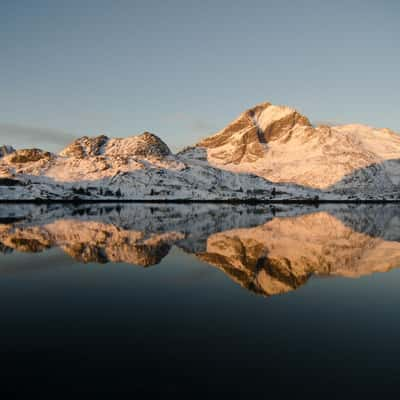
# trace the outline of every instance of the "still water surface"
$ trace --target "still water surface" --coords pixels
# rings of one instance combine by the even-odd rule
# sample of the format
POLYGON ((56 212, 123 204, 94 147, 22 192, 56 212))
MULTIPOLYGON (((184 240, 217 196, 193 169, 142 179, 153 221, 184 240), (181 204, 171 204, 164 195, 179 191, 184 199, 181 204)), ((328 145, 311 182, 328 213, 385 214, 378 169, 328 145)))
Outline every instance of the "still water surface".
POLYGON ((0 317, 2 392, 42 392, 51 390, 67 392, 125 392, 164 395, 175 393, 188 395, 228 393, 245 397, 252 395, 273 396, 277 393, 340 395, 345 396, 397 390, 399 369, 400 249, 400 210, 394 205, 327 205, 319 207, 216 205, 157 205, 153 204, 113 205, 69 206, 4 205, 0 207, 0 317))

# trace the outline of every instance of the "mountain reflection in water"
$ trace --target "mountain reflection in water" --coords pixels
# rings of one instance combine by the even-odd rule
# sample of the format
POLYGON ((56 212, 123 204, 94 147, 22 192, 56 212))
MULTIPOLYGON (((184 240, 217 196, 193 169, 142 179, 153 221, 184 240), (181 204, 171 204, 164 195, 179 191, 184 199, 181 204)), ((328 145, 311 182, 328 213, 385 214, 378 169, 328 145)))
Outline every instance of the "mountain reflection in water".
POLYGON ((69 206, 52 204, 45 206, 24 205, 2 206, 0 210, 0 252, 7 253, 14 251, 35 253, 58 247, 79 262, 114 263, 122 262, 146 267, 160 263, 174 246, 221 270, 229 277, 246 289, 268 296, 288 292, 306 283, 312 275, 358 277, 376 272, 385 272, 400 265, 400 210, 394 205, 325 205, 317 208, 309 206, 273 208, 267 205, 258 206, 197 204, 171 205, 138 204, 126 205, 89 205, 69 206))

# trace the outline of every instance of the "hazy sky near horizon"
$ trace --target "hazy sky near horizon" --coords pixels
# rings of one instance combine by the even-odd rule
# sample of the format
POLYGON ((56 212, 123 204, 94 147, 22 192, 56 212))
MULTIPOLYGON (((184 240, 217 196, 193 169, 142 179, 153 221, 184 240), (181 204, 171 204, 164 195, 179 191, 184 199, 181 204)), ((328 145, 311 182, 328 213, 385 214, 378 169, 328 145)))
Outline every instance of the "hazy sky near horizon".
POLYGON ((276 1, 235 1, 227 0, 177 1, 30 0, 0 0, 0 142, 22 147, 40 147, 55 151, 60 149, 75 137, 105 133, 110 136, 124 137, 148 130, 157 134, 176 150, 220 129, 248 107, 263 101, 293 106, 315 122, 343 123, 356 122, 382 127, 388 127, 400 132, 399 102, 400 98, 400 22, 400 2, 396 0, 276 1))

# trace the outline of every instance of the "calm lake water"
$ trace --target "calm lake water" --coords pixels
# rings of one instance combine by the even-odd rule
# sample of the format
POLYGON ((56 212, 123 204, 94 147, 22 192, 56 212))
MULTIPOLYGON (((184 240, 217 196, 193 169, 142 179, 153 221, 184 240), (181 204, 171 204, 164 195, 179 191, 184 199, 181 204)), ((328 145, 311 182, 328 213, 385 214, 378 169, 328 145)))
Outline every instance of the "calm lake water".
POLYGON ((400 348, 400 269, 400 209, 394 205, 326 205, 318 207, 271 206, 267 205, 249 206, 216 204, 158 205, 154 204, 54 206, 0 205, 0 317, 2 392, 114 392, 148 393, 164 397, 170 394, 211 395, 273 396, 286 393, 352 396, 393 391, 398 387, 400 348))

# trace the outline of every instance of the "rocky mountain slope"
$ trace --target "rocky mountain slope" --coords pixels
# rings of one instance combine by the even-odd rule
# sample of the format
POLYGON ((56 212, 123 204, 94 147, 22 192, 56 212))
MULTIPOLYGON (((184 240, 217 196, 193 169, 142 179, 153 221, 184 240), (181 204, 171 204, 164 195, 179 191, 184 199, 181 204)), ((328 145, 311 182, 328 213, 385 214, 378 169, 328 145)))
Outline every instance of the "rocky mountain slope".
POLYGON ((148 132, 127 138, 110 138, 104 135, 78 138, 57 155, 40 149, 26 149, 16 150, 10 146, 0 146, 0 200, 92 200, 111 199, 136 200, 258 200, 351 199, 385 199, 389 200, 400 199, 400 136, 388 129, 375 129, 364 125, 324 126, 314 127, 307 118, 289 107, 262 103, 246 111, 221 131, 176 154, 157 136, 148 132))

